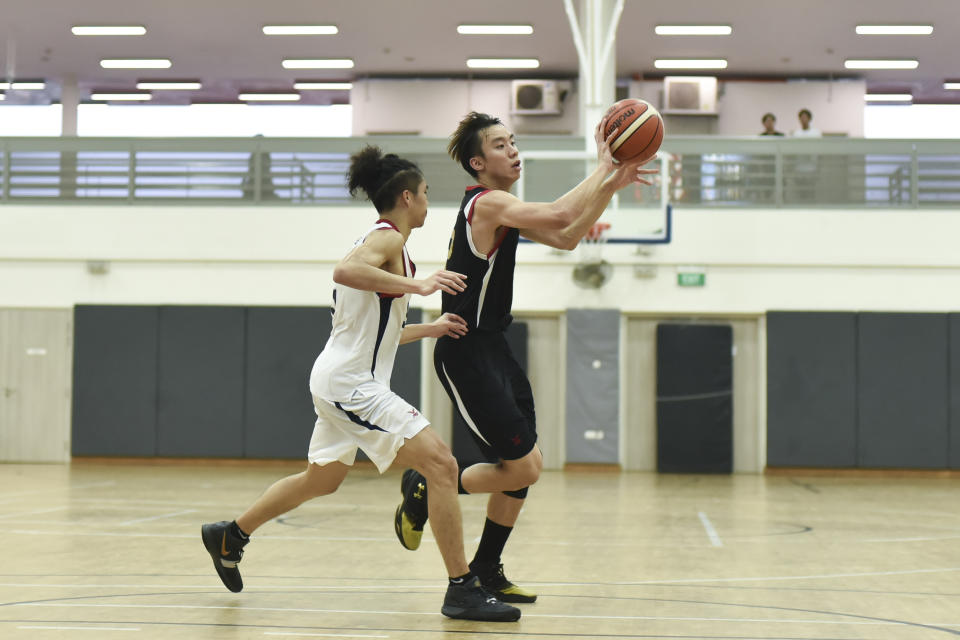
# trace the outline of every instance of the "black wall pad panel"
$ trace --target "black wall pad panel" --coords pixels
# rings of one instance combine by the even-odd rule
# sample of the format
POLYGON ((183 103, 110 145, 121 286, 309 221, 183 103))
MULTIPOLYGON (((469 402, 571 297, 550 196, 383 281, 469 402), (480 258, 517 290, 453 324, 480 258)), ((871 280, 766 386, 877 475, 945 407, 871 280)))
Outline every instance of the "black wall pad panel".
POLYGON ((316 418, 309 388, 309 379, 313 363, 329 338, 332 322, 330 309, 314 307, 252 307, 246 311, 246 340, 244 434, 244 456, 250 458, 277 458, 306 459, 310 438, 316 418))
POLYGON ((72 454, 78 456, 153 456, 156 452, 156 393, 158 308, 154 306, 117 306, 79 305, 74 308, 74 345, 72 454))
POLYGON ((243 425, 244 385, 245 311, 242 307, 168 306, 160 309, 157 432, 157 456, 242 457, 244 452, 244 430, 243 425))
POLYGON ((619 463, 619 406, 620 389, 619 360, 621 311, 617 309, 568 309, 566 313, 567 336, 566 423, 566 462, 615 464, 619 463))
POLYGON ((859 315, 858 360, 858 418, 859 466, 870 468, 948 468, 948 361, 947 316, 943 314, 863 313, 859 315))
POLYGON ((949 314, 949 328, 948 334, 949 346, 949 377, 948 381, 949 397, 949 464, 951 469, 960 469, 960 314, 949 314))
POLYGON ((733 468, 732 412, 732 328, 728 325, 683 324, 657 324, 657 457, 658 471, 672 473, 731 473, 733 468))
POLYGON ((769 312, 767 319, 767 465, 772 466, 831 467, 857 467, 857 317, 855 313, 795 312, 769 312))
MULTIPOLYGON (((452 410, 453 414, 452 423, 452 450, 461 468, 480 462, 495 462, 498 458, 493 452, 481 450, 470 429, 462 419, 455 405, 452 410)), ((521 322, 512 322, 506 330, 506 339, 514 357, 524 370, 528 372, 528 326, 521 322)), ((535 404, 538 400, 535 396, 534 400, 535 404)))

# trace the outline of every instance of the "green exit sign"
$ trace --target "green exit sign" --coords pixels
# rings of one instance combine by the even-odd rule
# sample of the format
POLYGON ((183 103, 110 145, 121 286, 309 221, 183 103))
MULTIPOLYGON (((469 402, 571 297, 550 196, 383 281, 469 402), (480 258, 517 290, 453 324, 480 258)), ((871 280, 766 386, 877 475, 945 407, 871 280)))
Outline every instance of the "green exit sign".
POLYGON ((705 272, 678 272, 677 277, 677 285, 683 287, 701 287, 705 286, 705 272))

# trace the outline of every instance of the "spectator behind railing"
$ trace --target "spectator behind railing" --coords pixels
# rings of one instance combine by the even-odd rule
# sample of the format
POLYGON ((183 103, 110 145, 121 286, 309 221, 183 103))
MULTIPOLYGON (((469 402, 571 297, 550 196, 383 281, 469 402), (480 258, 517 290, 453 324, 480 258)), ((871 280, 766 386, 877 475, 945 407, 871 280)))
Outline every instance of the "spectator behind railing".
POLYGON ((810 123, 812 119, 812 114, 807 108, 799 110, 798 117, 801 127, 795 130, 791 133, 792 137, 797 137, 818 138, 823 136, 819 129, 811 127, 810 123))
POLYGON ((764 130, 758 135, 765 136, 784 136, 783 132, 776 131, 776 116, 772 113, 765 113, 762 118, 762 123, 764 130))

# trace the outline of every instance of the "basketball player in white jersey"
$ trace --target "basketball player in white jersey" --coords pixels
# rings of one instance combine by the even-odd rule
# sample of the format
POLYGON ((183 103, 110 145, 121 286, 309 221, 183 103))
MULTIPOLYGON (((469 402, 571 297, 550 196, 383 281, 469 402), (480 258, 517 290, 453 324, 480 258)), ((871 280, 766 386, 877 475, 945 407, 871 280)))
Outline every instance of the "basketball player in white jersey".
MULTIPOLYGON (((470 331, 458 341, 441 336, 435 347, 435 366, 439 379, 489 463, 474 464, 460 471, 459 488, 462 493, 490 493, 484 530, 470 567, 487 589, 506 602, 535 602, 536 594, 507 580, 500 557, 527 495, 527 488, 538 480, 543 460, 538 447, 533 397, 527 377, 510 352, 503 333, 510 324, 516 249, 520 237, 563 250, 573 250, 601 215, 617 190, 635 183, 652 184, 645 176, 657 172, 640 167, 650 160, 615 163, 609 145, 620 130, 603 139, 605 117, 594 132, 598 150, 597 169, 571 191, 551 203, 527 203, 508 193, 522 171, 514 136, 496 117, 474 112, 463 118, 449 145, 449 153, 477 182, 467 187, 451 238, 446 268, 467 275, 466 289, 454 296, 444 291, 442 309, 464 318, 470 331)), ((423 499, 426 486, 432 492, 433 484, 414 470, 406 470, 401 485, 404 498, 395 515, 395 529, 404 548, 417 549, 427 516, 433 517, 432 506, 423 499)))
POLYGON ((412 230, 423 225, 427 211, 427 185, 418 167, 410 161, 369 146, 352 156, 348 177, 350 194, 364 190, 380 217, 334 270, 334 303, 332 329, 329 339, 313 366, 309 384, 318 418, 310 441, 307 470, 277 481, 234 521, 202 525, 202 539, 226 588, 237 593, 244 587, 237 567, 251 534, 264 523, 315 497, 334 493, 344 479, 360 448, 382 473, 395 462, 418 470, 431 484, 429 504, 433 516, 432 527, 450 579, 441 612, 448 617, 487 621, 516 621, 521 611, 496 599, 484 590, 465 562, 461 517, 457 497, 457 465, 450 450, 418 411, 390 390, 390 377, 398 345, 427 337, 459 338, 468 332, 465 320, 449 312, 430 324, 404 325, 411 294, 429 295, 438 290, 453 296, 465 289, 464 275, 442 269, 422 280, 414 279, 415 269, 404 244, 412 230))

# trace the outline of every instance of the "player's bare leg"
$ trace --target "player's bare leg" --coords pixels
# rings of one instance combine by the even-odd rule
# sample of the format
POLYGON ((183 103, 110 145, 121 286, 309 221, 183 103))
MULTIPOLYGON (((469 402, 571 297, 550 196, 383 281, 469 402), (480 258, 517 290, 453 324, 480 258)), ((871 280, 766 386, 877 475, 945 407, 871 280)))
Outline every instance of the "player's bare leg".
POLYGON ((279 480, 272 485, 238 518, 232 522, 225 521, 203 525, 201 529, 202 540, 224 585, 231 591, 238 592, 244 587, 237 565, 243 557, 243 549, 250 540, 250 535, 264 523, 293 509, 311 498, 332 493, 338 488, 349 470, 347 466, 338 461, 321 466, 309 462, 306 470, 279 480))
POLYGON ((464 469, 460 480, 464 490, 471 494, 478 493, 492 493, 506 491, 516 491, 530 486, 538 480, 542 467, 542 454, 539 447, 535 446, 529 453, 521 458, 514 460, 502 460, 497 463, 479 463, 464 469))
POLYGON ((341 462, 335 461, 322 466, 310 462, 304 472, 294 474, 277 481, 266 490, 236 521, 241 530, 248 535, 252 533, 266 522, 292 510, 301 504, 313 498, 334 493, 345 478, 350 468, 341 462))
MULTIPOLYGON (((417 473, 414 479, 418 486, 411 488, 411 493, 415 492, 428 503, 431 526, 450 579, 441 612, 450 617, 486 621, 514 621, 520 618, 520 610, 506 604, 491 596, 467 565, 464 552, 461 514, 459 506, 457 482, 458 467, 455 459, 447 446, 432 429, 426 428, 405 443, 398 452, 395 463, 412 467, 417 473)), ((397 510, 397 517, 403 519, 403 503, 397 510)), ((410 543, 400 539, 406 547, 410 543)), ((418 536, 415 548, 420 541, 418 536)))

